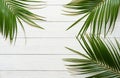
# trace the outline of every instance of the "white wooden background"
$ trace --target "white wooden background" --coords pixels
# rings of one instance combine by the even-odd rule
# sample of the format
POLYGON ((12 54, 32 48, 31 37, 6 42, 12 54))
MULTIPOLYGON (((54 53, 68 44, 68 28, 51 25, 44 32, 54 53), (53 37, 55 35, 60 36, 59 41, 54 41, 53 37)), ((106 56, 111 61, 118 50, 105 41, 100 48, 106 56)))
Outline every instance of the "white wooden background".
MULTIPOLYGON (((23 32, 21 28, 19 28, 18 35, 18 37, 15 45, 10 45, 9 41, 7 40, 5 41, 0 35, 0 78, 78 78, 69 74, 71 73, 69 73, 64 65, 65 63, 61 60, 64 58, 71 57, 75 57, 77 56, 69 51, 70 50, 65 49, 65 45, 66 46, 73 48, 77 50, 81 50, 81 49, 76 39, 75 40, 75 36, 79 30, 79 25, 80 25, 84 22, 81 22, 75 27, 68 31, 65 31, 67 27, 69 27, 74 21, 78 19, 78 16, 73 16, 75 17, 62 15, 65 12, 61 11, 65 9, 63 7, 62 5, 67 3, 71 1, 72 0, 43 0, 47 2, 47 6, 45 8, 38 10, 34 10, 34 12, 43 16, 45 16, 47 21, 45 22, 38 22, 39 24, 45 28, 45 30, 40 30, 36 28, 33 28, 25 24, 25 28, 27 37, 27 42, 25 45, 25 40, 23 32)), ((116 26, 116 28, 111 37, 116 36, 114 37, 118 37, 119 35, 118 31, 120 30, 119 23, 119 21, 116 26)), ((77 77, 79 78, 83 78, 83 76, 81 77, 77 77)))

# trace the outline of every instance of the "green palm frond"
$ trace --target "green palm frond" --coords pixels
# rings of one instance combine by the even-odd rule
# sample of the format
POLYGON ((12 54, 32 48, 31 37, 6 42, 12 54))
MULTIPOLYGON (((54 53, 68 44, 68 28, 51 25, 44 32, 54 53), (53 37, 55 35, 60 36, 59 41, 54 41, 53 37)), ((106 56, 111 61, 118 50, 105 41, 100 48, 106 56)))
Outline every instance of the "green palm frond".
POLYGON ((79 35, 77 36, 82 35, 88 30, 89 27, 91 30, 90 32, 93 34, 95 34, 100 35, 103 31, 105 37, 108 33, 112 33, 112 32, 114 29, 115 25, 119 10, 120 4, 120 0, 71 0, 73 1, 68 4, 64 6, 67 7, 65 8, 72 9, 72 11, 68 10, 70 11, 65 11, 69 14, 67 15, 83 15, 83 16, 79 18, 81 19, 79 19, 72 25, 67 29, 69 29, 74 26, 79 22, 85 18, 86 18, 86 19, 83 25, 78 34, 79 35))
POLYGON ((43 28, 39 26, 39 25, 35 23, 35 20, 42 20, 45 18, 41 16, 35 14, 28 10, 31 9, 36 8, 40 8, 42 2, 38 0, 0 0, 0 32, 4 37, 5 39, 9 38, 11 42, 12 41, 17 37, 18 26, 18 22, 23 29, 24 31, 24 27, 22 22, 24 22, 30 25, 31 26, 36 27, 42 29, 43 29, 43 28))
POLYGON ((76 75, 78 75, 85 74, 89 76, 86 78, 120 78, 120 44, 118 40, 116 39, 115 38, 112 42, 110 39, 107 39, 103 40, 103 39, 99 37, 87 36, 89 35, 82 37, 80 42, 80 40, 78 40, 81 45, 85 51, 87 53, 85 54, 69 48, 66 48, 70 50, 75 53, 76 53, 84 58, 70 58, 64 59, 65 61, 70 62, 73 64, 67 65, 71 71, 74 71, 76 75))

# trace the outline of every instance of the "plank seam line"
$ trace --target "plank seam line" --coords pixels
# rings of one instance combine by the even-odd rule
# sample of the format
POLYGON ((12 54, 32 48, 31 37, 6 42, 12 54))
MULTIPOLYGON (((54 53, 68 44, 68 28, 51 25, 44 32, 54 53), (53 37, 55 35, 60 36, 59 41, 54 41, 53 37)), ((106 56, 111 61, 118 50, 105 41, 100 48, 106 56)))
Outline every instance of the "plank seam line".
MULTIPOLYGON (((74 37, 16 37, 19 38, 76 38, 74 37)), ((0 38, 2 38, 1 36, 0 38)))
POLYGON ((0 70, 1 71, 68 71, 66 70, 0 70))
POLYGON ((5 56, 3 55, 7 56, 11 55, 15 55, 22 56, 20 55, 25 56, 34 56, 32 55, 37 56, 48 55, 52 55, 50 56, 55 55, 59 55, 57 56, 64 55, 78 55, 76 54, 0 54, 0 56, 5 56))
MULTIPOLYGON (((58 38, 62 39, 61 38, 66 39, 70 38, 68 39, 76 39, 76 37, 16 37, 19 39, 26 39, 24 38, 29 39, 33 39, 31 38, 36 39, 43 39, 47 38, 52 39, 60 39, 58 38)), ((120 38, 120 37, 116 36, 117 37, 113 36, 115 37, 111 37, 107 36, 106 38, 120 38)), ((103 37, 101 36, 101 38, 105 38, 103 37)), ((0 37, 0 38, 4 38, 2 37, 0 37)))

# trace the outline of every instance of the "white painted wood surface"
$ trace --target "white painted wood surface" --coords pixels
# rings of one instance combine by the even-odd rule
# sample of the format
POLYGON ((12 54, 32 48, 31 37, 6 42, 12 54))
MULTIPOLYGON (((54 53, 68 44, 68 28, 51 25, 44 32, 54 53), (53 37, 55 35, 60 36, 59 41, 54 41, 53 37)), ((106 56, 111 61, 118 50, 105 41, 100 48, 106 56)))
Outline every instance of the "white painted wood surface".
MULTIPOLYGON (((67 70, 64 65, 64 62, 61 60, 64 58, 71 57, 75 57, 77 56, 66 49, 65 50, 66 45, 68 47, 74 48, 74 49, 83 51, 80 47, 75 37, 80 28, 79 25, 83 24, 84 21, 79 23, 75 27, 68 31, 64 31, 76 20, 77 20, 79 16, 73 16, 75 17, 62 15, 65 12, 61 11, 64 10, 63 5, 71 1, 72 0, 43 0, 47 2, 46 7, 42 9, 38 10, 34 10, 33 12, 37 12, 36 13, 41 15, 46 16, 46 22, 38 22, 38 24, 39 24, 45 28, 45 30, 40 30, 36 28, 33 28, 25 24, 26 36, 27 43, 25 45, 25 41, 24 34, 21 28, 19 28, 18 35, 18 37, 15 45, 11 45, 8 40, 5 41, 2 37, 1 35, 0 38, 0 78, 85 78, 82 76, 83 77, 79 77, 71 76, 70 74, 67 70)), ((120 30, 119 21, 116 25, 115 31, 113 33, 110 37, 116 36, 114 37, 119 37, 120 34, 117 32, 120 30)))

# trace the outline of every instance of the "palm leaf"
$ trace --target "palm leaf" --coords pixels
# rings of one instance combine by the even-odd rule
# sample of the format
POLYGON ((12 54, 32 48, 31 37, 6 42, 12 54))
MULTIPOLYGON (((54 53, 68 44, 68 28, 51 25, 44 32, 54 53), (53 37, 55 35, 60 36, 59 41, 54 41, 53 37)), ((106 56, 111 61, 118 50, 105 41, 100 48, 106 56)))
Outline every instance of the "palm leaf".
POLYGON ((87 78, 120 78, 120 44, 118 40, 116 39, 114 39, 114 43, 109 39, 107 39, 103 40, 103 39, 99 37, 90 36, 86 35, 88 36, 82 36, 81 41, 78 39, 78 40, 80 44, 83 48, 87 54, 88 55, 79 52, 75 50, 68 48, 66 48, 70 50, 75 53, 76 53, 84 58, 70 58, 64 59, 65 61, 70 62, 73 64, 67 65, 71 71, 74 71, 76 75, 86 74, 89 75, 87 78))
POLYGON ((69 9, 74 9, 71 11, 65 11, 69 14, 67 15, 84 15, 67 29, 69 29, 76 25, 78 22, 82 21, 82 19, 86 18, 86 19, 83 25, 78 34, 79 35, 77 36, 82 35, 88 30, 89 27, 91 30, 90 32, 95 35, 96 33, 96 35, 100 35, 103 31, 105 37, 110 31, 111 34, 114 29, 115 25, 119 10, 120 2, 120 0, 71 0, 73 1, 68 4, 64 6, 69 9))
POLYGON ((12 41, 17 37, 18 26, 18 22, 20 24, 24 31, 23 23, 21 22, 24 22, 30 25, 31 26, 36 27, 42 29, 43 29, 43 28, 39 26, 39 25, 35 23, 35 20, 43 20, 43 17, 35 14, 28 10, 31 9, 36 8, 40 8, 42 2, 41 1, 33 0, 0 0, 0 19, 1 17, 0 22, 0 31, 2 35, 3 35, 5 39, 9 38, 11 42, 12 41), (39 5, 36 4, 40 3, 39 4, 39 5))

